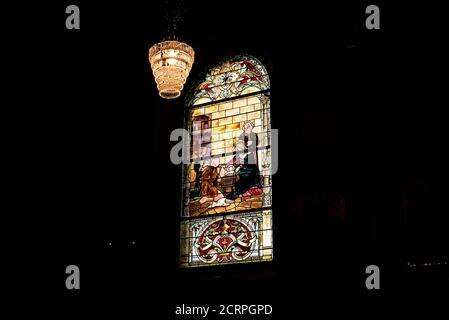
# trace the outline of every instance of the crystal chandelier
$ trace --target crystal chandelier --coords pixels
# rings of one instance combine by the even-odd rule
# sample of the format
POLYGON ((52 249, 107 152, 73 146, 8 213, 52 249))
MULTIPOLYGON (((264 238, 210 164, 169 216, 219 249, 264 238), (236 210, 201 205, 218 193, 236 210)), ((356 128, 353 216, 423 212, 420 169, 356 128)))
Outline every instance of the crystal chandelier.
POLYGON ((158 90, 161 97, 167 99, 171 99, 179 97, 194 62, 194 49, 185 43, 174 40, 168 40, 156 44, 151 47, 149 51, 149 59, 158 90))

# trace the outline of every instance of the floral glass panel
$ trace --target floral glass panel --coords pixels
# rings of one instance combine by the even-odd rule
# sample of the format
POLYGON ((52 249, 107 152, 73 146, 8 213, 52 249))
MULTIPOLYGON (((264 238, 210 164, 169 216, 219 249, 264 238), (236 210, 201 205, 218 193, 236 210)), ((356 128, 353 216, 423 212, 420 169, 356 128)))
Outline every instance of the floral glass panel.
POLYGON ((181 241, 181 266, 191 266, 214 265, 228 263, 240 263, 256 261, 271 261, 273 249, 272 246, 272 229, 271 210, 260 212, 255 212, 244 214, 229 215, 224 217, 212 217, 204 219, 195 219, 183 221, 181 227, 182 232, 181 241))
POLYGON ((203 82, 199 85, 193 97, 187 105, 196 105, 228 98, 266 90, 270 88, 269 78, 265 68, 258 60, 250 56, 237 56, 224 62, 218 66, 210 70, 203 82))

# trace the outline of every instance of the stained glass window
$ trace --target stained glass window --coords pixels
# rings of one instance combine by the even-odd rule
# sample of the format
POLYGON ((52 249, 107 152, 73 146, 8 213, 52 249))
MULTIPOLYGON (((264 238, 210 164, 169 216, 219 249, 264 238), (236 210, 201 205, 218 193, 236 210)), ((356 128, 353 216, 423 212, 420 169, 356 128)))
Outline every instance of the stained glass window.
POLYGON ((180 263, 182 267, 202 266, 257 261, 271 261, 273 256, 272 237, 271 135, 269 77, 264 67, 255 57, 244 55, 231 58, 210 70, 186 104, 186 125, 190 135, 190 164, 184 165, 183 176, 183 205, 181 227, 181 242, 180 263))

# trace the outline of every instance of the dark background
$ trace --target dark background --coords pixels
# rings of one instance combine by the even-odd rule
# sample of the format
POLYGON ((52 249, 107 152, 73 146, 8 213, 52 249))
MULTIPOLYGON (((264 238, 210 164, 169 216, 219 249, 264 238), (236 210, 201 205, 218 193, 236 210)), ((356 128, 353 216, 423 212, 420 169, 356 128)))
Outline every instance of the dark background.
POLYGON ((447 66, 446 33, 438 16, 441 8, 373 2, 381 8, 381 30, 365 29, 365 1, 291 3, 279 1, 264 3, 255 1, 233 2, 185 1, 177 34, 194 48, 196 60, 181 98, 169 101, 159 98, 148 61, 148 49, 166 35, 165 9, 176 9, 176 5, 153 1, 141 2, 79 1, 17 7, 21 19, 9 25, 13 29, 26 21, 25 34, 12 40, 26 47, 19 67, 25 71, 18 81, 30 88, 16 96, 22 116, 33 125, 24 145, 30 204, 36 214, 29 221, 39 223, 39 245, 31 240, 32 253, 44 268, 43 286, 65 309, 85 315, 126 310, 128 319, 138 318, 137 311, 166 318, 181 304, 207 305, 265 303, 274 305, 275 313, 281 320, 304 311, 345 313, 355 304, 365 306, 396 305, 398 297, 445 296, 448 284, 447 267, 435 265, 448 260, 447 122, 446 115, 447 66), (184 97, 203 71, 225 55, 248 53, 259 59, 268 69, 272 85, 272 128, 279 129, 279 170, 273 178, 274 259, 271 263, 179 270, 177 265, 181 198, 181 167, 170 164, 170 131, 183 125, 184 97), (82 30, 65 30, 65 7, 70 4, 80 5, 82 30), (65 266, 75 264, 81 268, 81 291, 65 290, 65 266), (365 268, 374 263, 381 269, 381 291, 365 290, 365 268))

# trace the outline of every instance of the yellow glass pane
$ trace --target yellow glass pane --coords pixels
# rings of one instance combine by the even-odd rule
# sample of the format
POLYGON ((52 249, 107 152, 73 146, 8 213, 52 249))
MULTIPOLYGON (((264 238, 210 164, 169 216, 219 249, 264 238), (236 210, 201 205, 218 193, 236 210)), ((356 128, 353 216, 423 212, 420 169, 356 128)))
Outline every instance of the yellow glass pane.
POLYGON ((261 115, 260 111, 256 111, 256 112, 249 113, 248 116, 248 120, 253 120, 261 117, 261 115))
POLYGON ((256 104, 260 103, 260 100, 258 96, 256 96, 248 98, 248 105, 256 104))
POLYGON ((198 105, 212 101, 208 98, 201 98, 196 101, 195 102, 193 105, 198 105))
POLYGON ((205 114, 207 114, 219 111, 218 109, 218 105, 212 105, 205 108, 205 114))
POLYGON ((215 119, 225 117, 225 111, 218 111, 220 112, 216 112, 212 113, 212 119, 215 119))
POLYGON ((212 128, 212 133, 215 134, 219 134, 225 132, 226 126, 218 126, 220 127, 216 127, 212 128))
POLYGON ((228 116, 232 116, 238 114, 240 112, 239 108, 234 108, 232 109, 226 110, 226 114, 227 118, 228 116))
POLYGON ((231 139, 232 137, 232 132, 225 132, 222 136, 223 139, 231 139))
POLYGON ((247 103, 247 99, 245 98, 241 99, 240 99, 233 102, 233 108, 237 108, 240 107, 245 106, 249 103, 247 103))
POLYGON ((231 124, 224 126, 226 127, 226 131, 231 130, 235 130, 240 129, 240 124, 238 123, 235 123, 231 124))
POLYGON ((227 118, 223 118, 219 120, 219 125, 221 125, 219 126, 224 125, 232 123, 232 117, 225 117, 227 118))
POLYGON ((221 104, 219 106, 219 111, 222 111, 227 110, 232 108, 232 102, 227 102, 229 103, 221 104))
POLYGON ((239 123, 243 122, 247 120, 247 116, 246 114, 243 114, 239 115, 233 117, 233 122, 235 123, 239 123))
POLYGON ((225 147, 233 147, 233 145, 234 141, 232 139, 228 139, 226 140, 225 141, 225 147))
POLYGON ((240 110, 241 113, 245 113, 254 111, 254 105, 250 105, 250 106, 241 107, 240 110))
POLYGON ((192 115, 192 116, 196 116, 203 115, 204 113, 204 108, 200 108, 193 110, 192 115))
POLYGON ((260 91, 257 87, 250 87, 246 88, 245 90, 243 90, 241 94, 244 95, 244 94, 248 94, 260 91))

